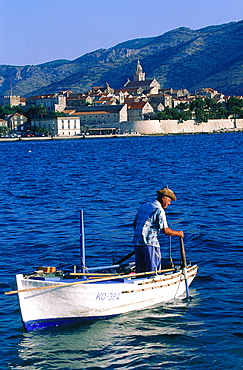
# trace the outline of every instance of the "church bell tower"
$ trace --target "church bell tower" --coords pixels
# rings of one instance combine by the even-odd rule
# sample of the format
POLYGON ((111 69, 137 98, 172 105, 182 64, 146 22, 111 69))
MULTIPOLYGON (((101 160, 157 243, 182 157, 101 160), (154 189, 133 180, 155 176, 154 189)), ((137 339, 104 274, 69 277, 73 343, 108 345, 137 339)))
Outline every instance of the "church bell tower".
POLYGON ((142 67, 139 60, 138 60, 136 69, 135 73, 133 77, 134 77, 134 81, 145 81, 145 73, 143 73, 142 67))

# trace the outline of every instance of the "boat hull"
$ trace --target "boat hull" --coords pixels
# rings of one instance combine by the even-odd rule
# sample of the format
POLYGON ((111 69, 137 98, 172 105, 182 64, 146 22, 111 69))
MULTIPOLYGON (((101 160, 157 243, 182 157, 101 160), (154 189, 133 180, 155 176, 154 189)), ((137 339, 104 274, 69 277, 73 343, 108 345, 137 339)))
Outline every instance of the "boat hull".
MULTIPOLYGON (((21 290, 36 289, 18 293, 19 302, 23 323, 27 331, 31 331, 51 327, 68 324, 72 324, 107 318, 124 313, 137 310, 145 309, 159 303, 169 301, 177 298, 185 294, 186 289, 185 278, 182 270, 166 273, 166 274, 140 278, 128 278, 115 280, 92 282, 88 282, 81 281, 72 285, 67 285, 67 280, 54 281, 50 279, 42 280, 38 280, 30 278, 26 278, 21 274, 16 275, 17 289, 21 290), (46 290, 47 286, 52 286, 46 290)), ((188 287, 191 283, 197 274, 197 265, 186 268, 188 287)))

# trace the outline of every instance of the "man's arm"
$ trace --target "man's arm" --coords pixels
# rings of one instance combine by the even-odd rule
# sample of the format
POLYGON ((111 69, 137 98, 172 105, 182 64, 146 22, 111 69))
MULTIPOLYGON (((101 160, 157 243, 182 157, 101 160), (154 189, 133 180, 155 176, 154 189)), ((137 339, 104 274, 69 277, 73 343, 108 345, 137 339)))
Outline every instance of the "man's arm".
POLYGON ((183 231, 179 231, 173 230, 169 228, 164 228, 163 231, 164 234, 171 236, 176 236, 184 238, 184 233, 183 231))

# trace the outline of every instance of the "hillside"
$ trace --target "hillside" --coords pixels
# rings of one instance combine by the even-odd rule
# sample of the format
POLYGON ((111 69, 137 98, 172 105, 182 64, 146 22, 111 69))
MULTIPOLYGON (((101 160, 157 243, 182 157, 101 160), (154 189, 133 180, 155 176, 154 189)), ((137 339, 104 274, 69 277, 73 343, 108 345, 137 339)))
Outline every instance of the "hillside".
POLYGON ((146 78, 156 78, 160 83, 162 88, 171 87, 175 89, 186 88, 192 92, 202 87, 210 87, 222 92, 227 95, 243 95, 243 21, 239 21, 195 30, 183 27, 176 29, 159 36, 130 40, 119 44, 109 49, 100 49, 82 56, 72 61, 66 60, 58 60, 38 65, 16 66, 0 65, 0 95, 10 95, 10 84, 12 84, 12 94, 25 96, 58 92, 62 90, 71 90, 75 92, 83 92, 94 86, 104 86, 107 81, 112 88, 122 87, 129 77, 131 80, 138 58, 146 74, 146 78))

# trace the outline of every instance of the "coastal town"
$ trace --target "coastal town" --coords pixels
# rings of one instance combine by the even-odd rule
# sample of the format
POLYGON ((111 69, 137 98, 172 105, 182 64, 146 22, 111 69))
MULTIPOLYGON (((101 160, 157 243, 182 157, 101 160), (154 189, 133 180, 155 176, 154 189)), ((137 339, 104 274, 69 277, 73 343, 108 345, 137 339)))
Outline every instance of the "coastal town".
MULTIPOLYGON (((212 120, 211 116, 199 118, 194 114, 190 114, 188 107, 193 102, 207 101, 212 102, 221 109, 232 97, 223 94, 211 88, 202 88, 197 92, 191 93, 186 89, 161 88, 160 83, 155 79, 147 79, 141 64, 138 59, 132 82, 128 79, 122 88, 114 89, 107 83, 102 87, 95 87, 84 93, 74 93, 70 91, 62 91, 52 94, 24 97, 12 95, 4 96, 2 100, 2 106, 17 107, 22 107, 23 111, 29 112, 28 116, 21 112, 21 110, 6 115, 0 118, 0 133, 2 137, 20 138, 25 137, 40 137, 47 136, 51 138, 63 138, 86 137, 96 135, 117 135, 172 134, 232 131, 241 131, 243 127, 243 120, 241 116, 242 104, 230 115, 216 114, 212 120), (164 114, 173 110, 182 111, 184 115, 172 117, 164 114)), ((242 102, 242 96, 235 98, 242 102)))

